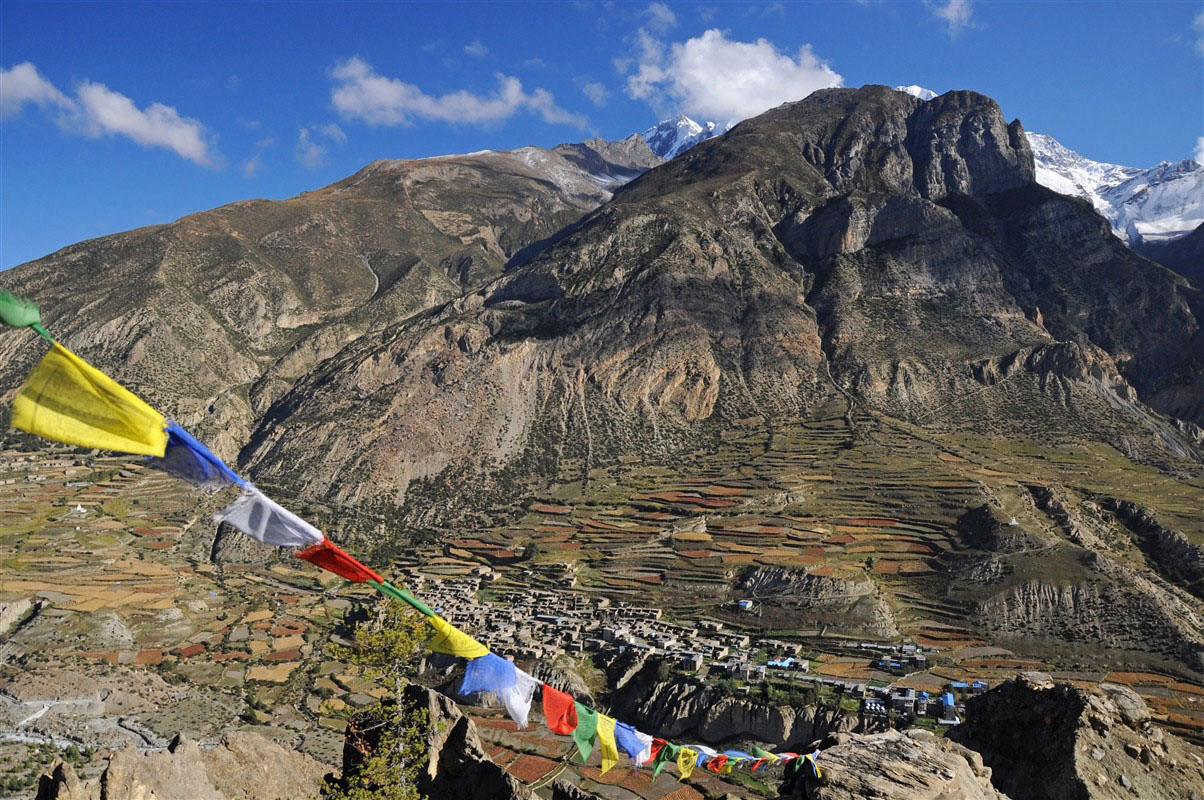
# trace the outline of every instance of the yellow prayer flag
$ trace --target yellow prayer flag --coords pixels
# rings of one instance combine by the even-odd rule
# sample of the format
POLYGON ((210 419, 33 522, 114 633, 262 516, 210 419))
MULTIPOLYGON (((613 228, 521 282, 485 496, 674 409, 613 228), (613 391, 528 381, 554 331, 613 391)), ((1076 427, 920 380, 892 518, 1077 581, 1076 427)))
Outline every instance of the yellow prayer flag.
POLYGON ((164 417, 132 393, 56 342, 29 375, 13 402, 12 426, 40 437, 69 444, 127 453, 164 457, 168 439, 164 417))
POLYGON ((813 754, 807 754, 804 759, 811 762, 811 766, 813 767, 815 776, 818 779, 822 779, 822 771, 817 762, 813 754))
POLYGON ((604 774, 618 763, 618 752, 615 734, 616 720, 599 712, 596 731, 598 741, 600 745, 601 765, 600 774, 604 774))
POLYGON ((679 752, 677 758, 677 764, 681 780, 685 780, 690 776, 696 765, 698 753, 692 749, 686 748, 682 748, 679 752))
POLYGON ((427 617, 428 622, 435 628, 437 634, 427 646, 434 652, 470 659, 482 657, 490 652, 486 647, 445 620, 439 617, 427 617))

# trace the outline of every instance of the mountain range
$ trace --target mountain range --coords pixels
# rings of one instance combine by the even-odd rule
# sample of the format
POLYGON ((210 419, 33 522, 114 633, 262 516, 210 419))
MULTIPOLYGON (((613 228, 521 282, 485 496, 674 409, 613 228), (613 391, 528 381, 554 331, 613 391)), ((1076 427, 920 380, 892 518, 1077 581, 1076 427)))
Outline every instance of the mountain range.
MULTIPOLYGON (((378 540, 416 531, 488 537, 497 549, 518 550, 548 531, 516 527, 534 497, 606 510, 611 516, 571 534, 627 536, 623 550, 574 542, 585 580, 608 586, 606 575, 655 574, 665 602, 695 602, 704 571, 711 591, 777 593, 796 628, 798 591, 850 594, 801 569, 850 544, 875 551, 848 532, 871 523, 930 534, 941 543, 897 540, 928 555, 913 578, 875 572, 874 559, 859 554, 839 565, 840 575, 856 572, 857 613, 825 616, 822 626, 856 624, 890 636, 921 614, 926 626, 1055 650, 1075 641, 1075 657, 1131 658, 1204 672, 1204 530, 1190 498, 1198 498, 1204 442, 1204 294, 1196 283, 1134 252, 1088 201, 1043 187, 1031 137, 990 98, 964 90, 924 99, 883 86, 822 90, 735 125, 724 133, 678 120, 624 140, 418 160, 377 161, 337 184, 281 202, 253 200, 72 246, 4 274, 6 287, 41 304, 47 322, 64 342, 172 415, 282 500, 320 505, 337 533, 355 510, 387 520, 372 532, 378 540), (807 525, 803 537, 837 536, 793 561, 730 561, 659 529, 659 503, 696 497, 689 530, 701 538, 727 515, 754 515, 757 525, 807 525)), ((10 395, 37 355, 27 338, 0 337, 0 383, 10 395)))

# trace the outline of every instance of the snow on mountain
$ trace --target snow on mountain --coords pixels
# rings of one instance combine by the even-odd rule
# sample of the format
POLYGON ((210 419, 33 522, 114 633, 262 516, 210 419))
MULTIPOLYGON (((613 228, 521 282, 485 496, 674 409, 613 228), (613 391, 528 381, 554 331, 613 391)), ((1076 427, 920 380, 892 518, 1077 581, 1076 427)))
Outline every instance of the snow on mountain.
POLYGON ((640 134, 653 152, 660 157, 667 160, 671 159, 691 148, 700 142, 726 132, 732 126, 709 122, 700 124, 684 115, 679 115, 674 119, 664 120, 640 134))
POLYGON ((936 97, 937 93, 929 89, 921 87, 917 85, 910 85, 906 86, 900 86, 892 87, 897 91, 903 92, 924 101, 930 100, 936 97))
POLYGON ((1057 192, 1089 200, 1100 214, 1109 220, 1116 235, 1131 245, 1167 241, 1186 235, 1204 222, 1204 167, 1190 158, 1177 162, 1163 162, 1149 169, 1144 169, 1093 161, 1067 148, 1048 135, 1026 133, 1034 155, 1037 182, 1057 192))

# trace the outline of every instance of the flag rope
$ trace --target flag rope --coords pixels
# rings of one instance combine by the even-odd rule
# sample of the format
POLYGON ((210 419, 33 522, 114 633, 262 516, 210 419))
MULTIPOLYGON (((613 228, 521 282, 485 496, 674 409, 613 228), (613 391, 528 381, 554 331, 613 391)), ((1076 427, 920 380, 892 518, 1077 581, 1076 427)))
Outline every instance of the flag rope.
POLYGON ((334 544, 319 530, 277 504, 228 467, 195 438, 88 363, 68 351, 44 328, 37 305, 0 289, 0 324, 16 328, 29 327, 53 347, 30 374, 43 373, 43 385, 53 384, 53 390, 28 396, 24 385, 18 395, 30 412, 19 419, 15 412, 13 426, 53 441, 149 456, 151 466, 207 489, 225 484, 240 487, 244 493, 216 517, 265 544, 297 548, 309 544, 294 555, 355 583, 364 583, 385 596, 403 602, 425 616, 438 633, 428 645, 433 651, 465 658, 470 666, 462 686, 496 693, 522 729, 536 688, 542 686, 546 725, 555 733, 572 736, 584 764, 598 742, 602 752, 601 774, 616 766, 620 744, 635 767, 652 765, 654 778, 669 762, 677 766, 682 781, 688 778, 697 765, 716 774, 727 774, 735 763, 752 762, 751 770, 801 758, 816 779, 823 777, 817 761, 819 754, 771 753, 754 747, 754 755, 731 750, 720 753, 700 745, 691 748, 648 736, 533 678, 439 616, 405 587, 398 588, 334 544), (64 425, 17 424, 35 419, 37 410, 67 419, 71 435, 64 436, 64 425), (66 378, 60 363, 47 360, 57 353, 80 373, 66 378), (161 438, 146 436, 147 420, 162 422, 161 438), (559 702, 562 712, 548 719, 549 699, 559 702), (622 732, 622 742, 616 743, 616 730, 622 732), (125 440, 129 449, 114 448, 125 440))

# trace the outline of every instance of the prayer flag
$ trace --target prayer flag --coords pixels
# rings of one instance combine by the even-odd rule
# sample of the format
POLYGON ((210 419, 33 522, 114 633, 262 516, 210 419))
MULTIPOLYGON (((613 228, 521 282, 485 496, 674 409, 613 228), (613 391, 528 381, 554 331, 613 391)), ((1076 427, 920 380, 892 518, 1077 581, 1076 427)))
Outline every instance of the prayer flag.
POLYGON ((812 769, 813 776, 817 779, 822 779, 822 772, 817 762, 820 752, 817 748, 813 753, 803 756, 804 760, 809 763, 812 769))
MULTIPOLYGON (((655 755, 653 763, 653 778, 660 774, 667 764, 677 764, 679 755, 681 754, 681 748, 673 743, 662 741, 660 752, 655 755)), ((691 770, 694 766, 694 760, 690 760, 691 770)))
POLYGON ((573 698, 569 695, 544 684, 543 689, 543 707, 546 724, 552 732, 561 735, 571 735, 578 725, 578 720, 573 698))
POLYGON ((168 423, 166 431, 168 438, 165 455, 161 458, 150 458, 149 465, 206 489, 218 489, 230 483, 247 489, 247 482, 235 473, 209 450, 174 421, 168 423))
POLYGON ((216 515, 217 522, 226 522, 254 539, 269 545, 295 547, 304 547, 320 544, 325 538, 319 530, 273 501, 253 486, 248 486, 240 497, 216 515))
POLYGON ((529 715, 534 693, 540 682, 524 671, 516 667, 516 680, 514 685, 499 694, 499 698, 506 708, 509 715, 516 723, 519 729, 525 729, 528 725, 529 715))
POLYGON ((11 421, 13 427, 47 439, 80 446, 127 453, 163 457, 167 444, 166 421, 164 417, 132 393, 56 342, 29 374, 14 400, 11 421))
POLYGON ((691 775, 696 765, 696 760, 700 754, 694 750, 682 747, 677 754, 677 764, 680 776, 680 780, 685 780, 691 775))
POLYGON ((440 617, 427 617, 427 621, 436 629, 436 635, 427 645, 431 651, 474 660, 489 654, 489 650, 470 636, 461 631, 440 617))
POLYGON ((572 737, 576 744, 583 763, 587 761, 593 750, 598 724, 598 716, 597 712, 579 703, 574 703, 578 724, 572 733, 572 737))
POLYGON ((654 762, 658 757, 660 753, 668 743, 662 739, 653 737, 648 759, 644 763, 654 762))
POLYGON ((493 693, 498 695, 514 686, 517 680, 517 669, 513 662, 491 653, 487 653, 483 656, 469 660, 459 691, 461 697, 483 692, 493 693))
POLYGON ((601 758, 601 765, 600 774, 604 774, 618 763, 618 751, 615 738, 616 726, 616 719, 601 713, 597 713, 597 738, 599 743, 601 758))
POLYGON ((383 583, 384 579, 368 567, 364 565, 327 539, 323 539, 320 544, 297 552, 296 557, 310 562, 319 567, 342 577, 354 583, 362 583, 368 581, 383 583))
POLYGON ((704 766, 707 770, 719 775, 728 764, 729 756, 719 755, 709 759, 704 766))
POLYGON ((40 326, 42 322, 38 306, 28 299, 16 296, 5 290, 0 290, 0 323, 12 327, 27 327, 40 326))
POLYGON ((618 748, 628 755, 635 766, 640 765, 650 757, 652 741, 652 737, 637 731, 633 726, 620 722, 615 725, 615 737, 618 748))

